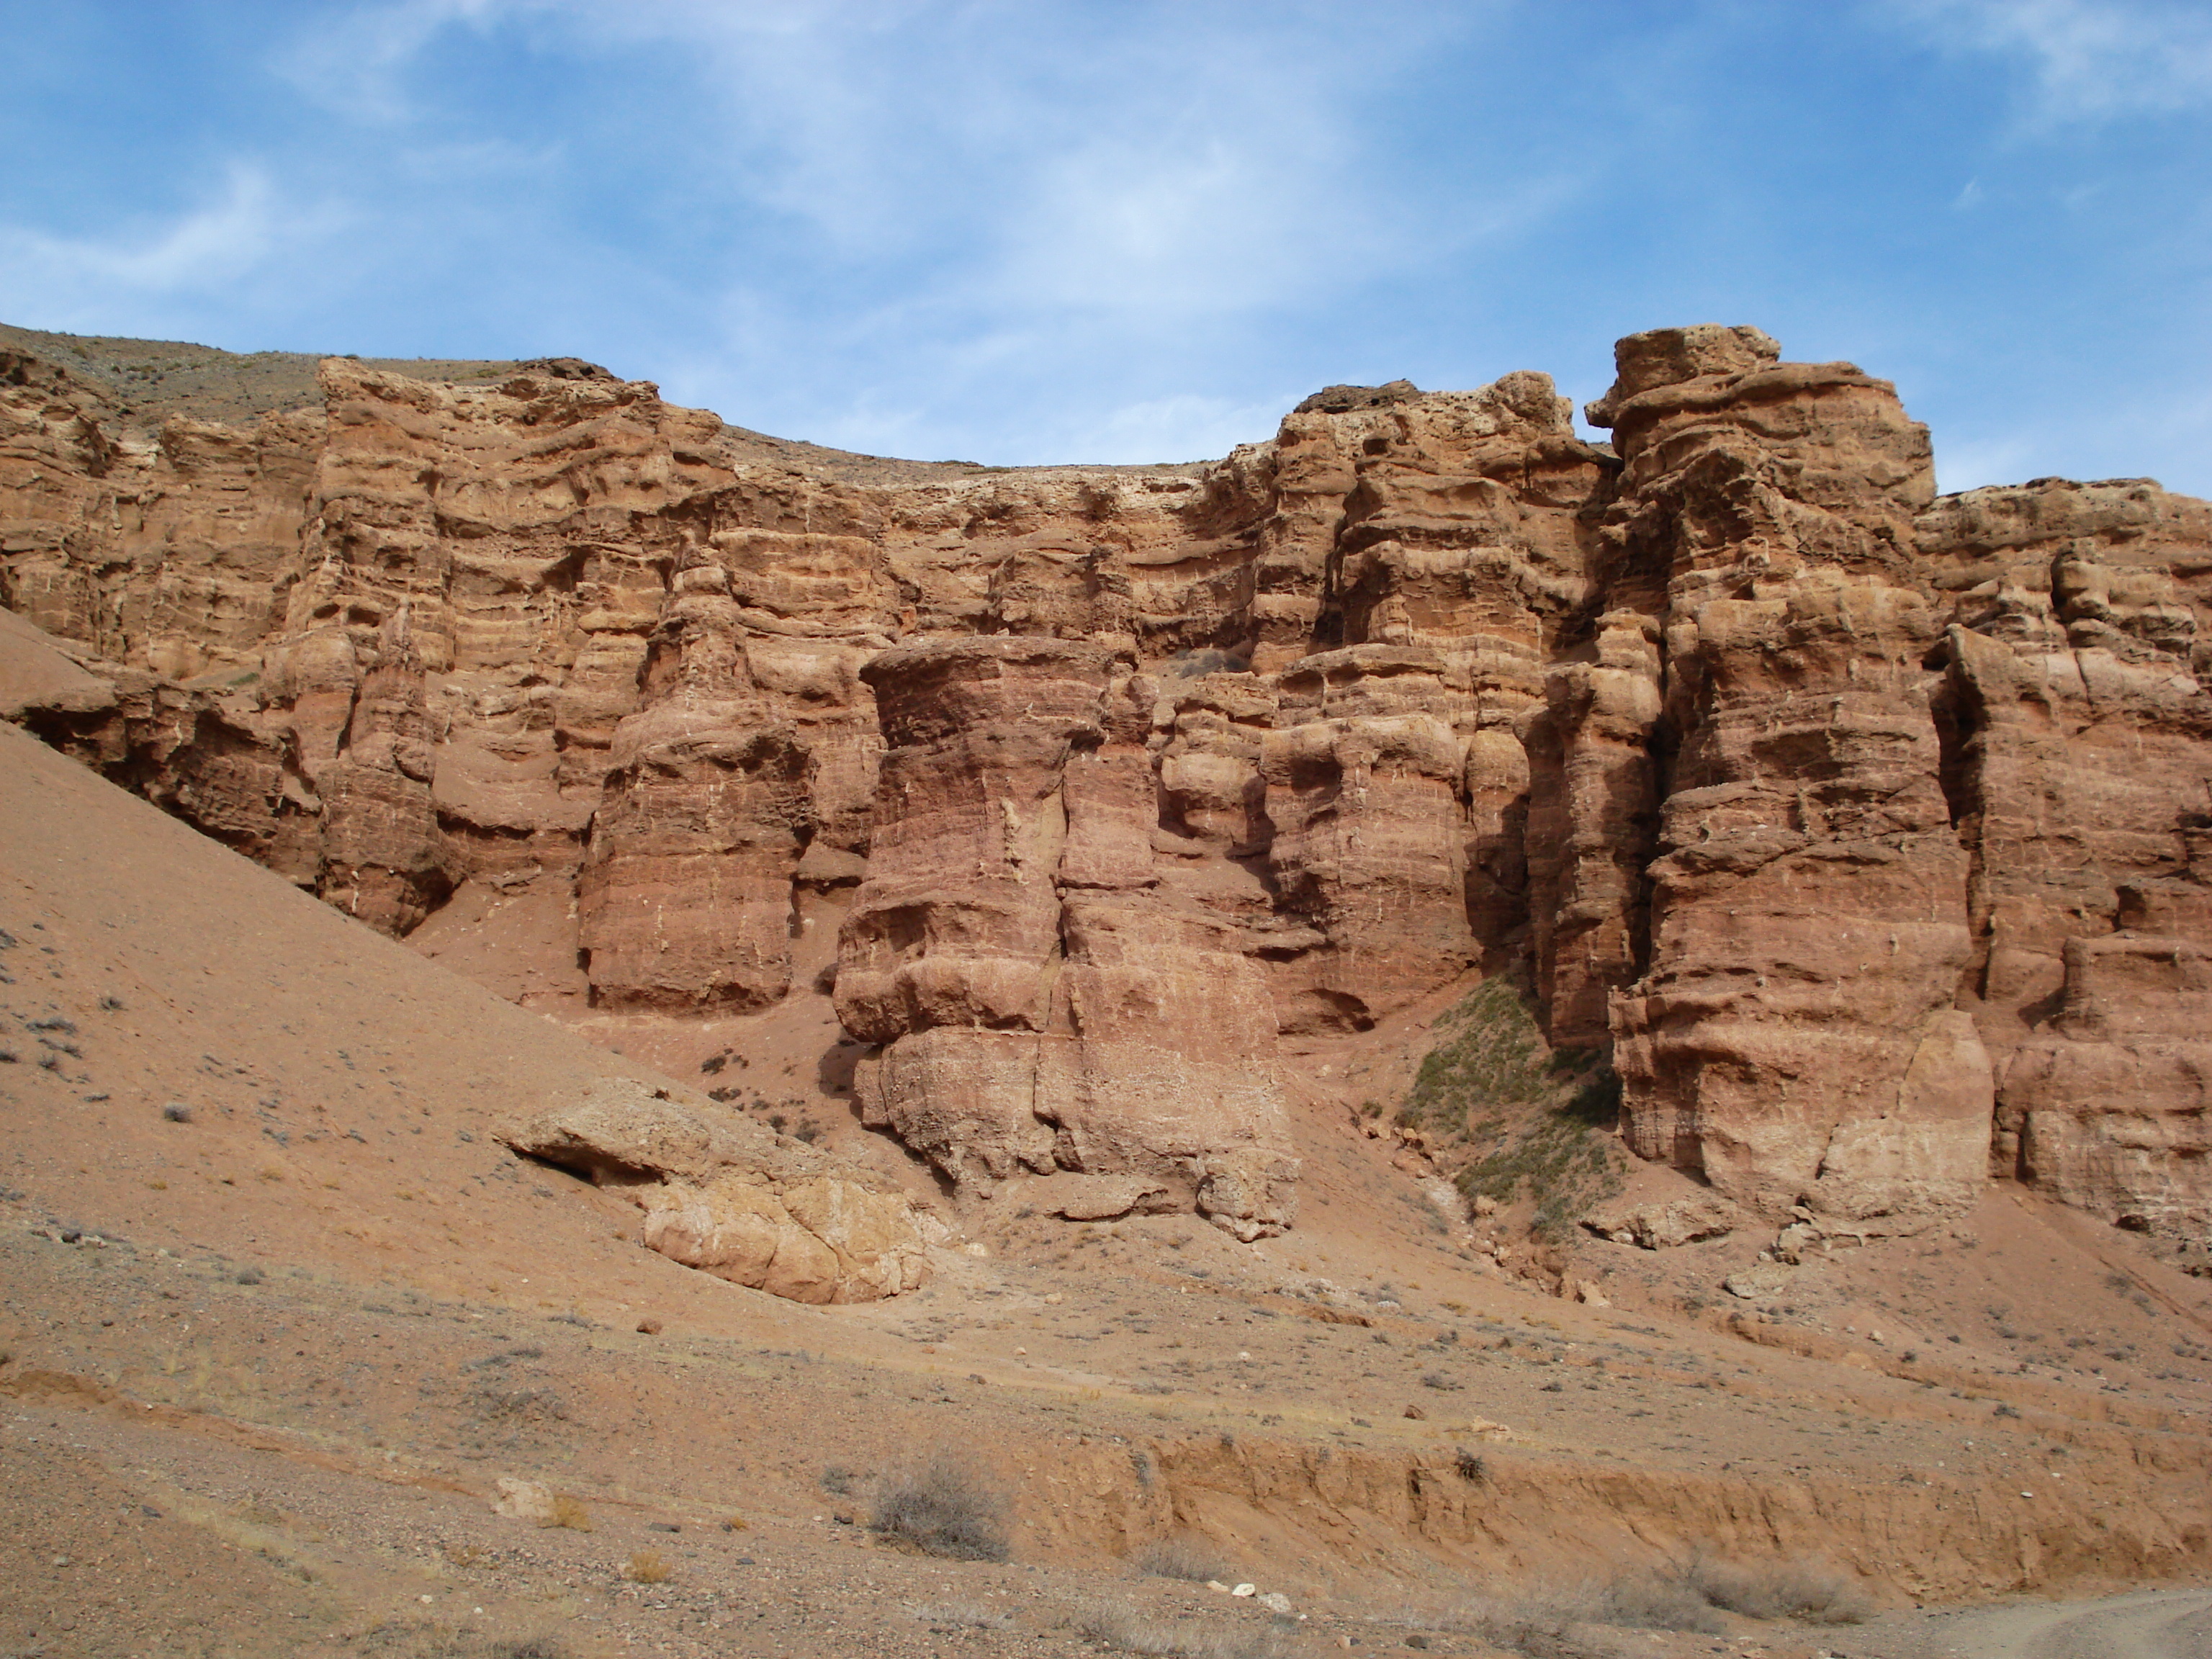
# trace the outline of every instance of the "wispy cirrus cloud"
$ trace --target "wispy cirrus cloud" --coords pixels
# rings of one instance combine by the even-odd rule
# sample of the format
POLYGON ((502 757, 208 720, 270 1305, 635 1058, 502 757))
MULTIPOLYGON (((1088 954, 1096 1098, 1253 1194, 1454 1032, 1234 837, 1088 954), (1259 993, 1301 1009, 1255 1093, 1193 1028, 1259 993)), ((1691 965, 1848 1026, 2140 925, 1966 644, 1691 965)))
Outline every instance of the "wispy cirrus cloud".
POLYGON ((196 204, 168 216, 144 216, 97 235, 66 236, 22 225, 0 225, 0 286, 15 305, 56 326, 111 327, 117 314, 161 315, 165 307, 214 295, 272 269, 309 243, 338 230, 345 216, 332 204, 307 204, 286 197, 261 163, 240 161, 228 166, 221 185, 196 204))
POLYGON ((968 301, 1045 310, 1200 312, 1260 304, 1363 276, 1409 252, 1409 240, 1387 234, 1389 191, 1362 129, 1357 88, 1384 84, 1443 34, 1465 33, 1491 6, 1444 17, 1432 8, 1398 6, 1356 16, 1328 6, 1286 4, 1258 29, 1243 6, 1153 3, 1050 9, 988 0, 738 6, 672 0, 611 10, 572 0, 511 0, 517 15, 598 43, 684 52, 700 64, 700 138, 724 147, 693 151, 689 164, 721 173, 728 187, 811 231, 831 257, 860 263, 924 255, 944 260, 968 301), (1363 247, 1363 267, 1348 269, 1335 251, 1347 242, 1363 247))
POLYGON ((305 99, 332 112, 359 122, 396 126, 420 116, 423 108, 407 86, 407 78, 441 34, 458 26, 487 27, 512 9, 507 0, 398 0, 398 3, 371 4, 333 14, 281 39, 268 58, 270 69, 305 99))
MULTIPOLYGON (((1501 168, 1455 179, 1458 211, 1439 216, 1375 143, 1370 107, 1441 43, 1469 39, 1507 0, 1444 9, 1400 0, 1365 12, 1285 0, 1259 28, 1247 6, 1186 0, 1045 6, 1001 0, 648 0, 614 9, 581 0, 401 0, 342 15, 285 48, 286 74, 324 86, 332 111, 410 142, 467 113, 441 104, 440 70, 476 42, 526 52, 540 64, 589 64, 610 88, 649 82, 681 94, 640 112, 624 141, 667 155, 664 172, 624 181, 632 196, 699 226, 684 283, 703 302, 671 389, 720 380, 773 390, 750 418, 803 419, 813 436, 866 447, 893 445, 921 410, 1006 387, 1091 380, 1099 400, 1077 441, 1126 444, 1150 457, 1224 429, 1220 413, 1200 417, 1199 353, 1266 315, 1327 303, 1392 273, 1437 262, 1467 237, 1504 234, 1549 205, 1525 173, 1501 168), (842 384, 842 404, 781 415, 806 382, 842 384)), ((538 189, 591 189, 605 143, 587 108, 538 167, 538 189)))
POLYGON ((2013 58, 2025 68, 2033 88, 2025 114, 2034 126, 2102 120, 2212 107, 2212 11, 2197 0, 1888 0, 1880 9, 1896 23, 1945 48, 1993 53, 2013 58))

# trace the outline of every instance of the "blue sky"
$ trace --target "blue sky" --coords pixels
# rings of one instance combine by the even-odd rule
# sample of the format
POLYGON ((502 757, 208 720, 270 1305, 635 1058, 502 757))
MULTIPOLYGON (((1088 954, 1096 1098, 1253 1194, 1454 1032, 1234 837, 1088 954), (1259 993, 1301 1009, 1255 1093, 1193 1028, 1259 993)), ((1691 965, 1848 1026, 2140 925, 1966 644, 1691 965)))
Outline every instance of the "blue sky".
POLYGON ((1425 387, 1472 387, 1518 368, 1549 370, 1579 402, 1603 391, 1617 335, 1673 322, 1756 322, 1797 359, 1846 358, 1893 380, 1935 433, 1942 485, 2142 473, 2212 496, 2212 6, 2203 0, 409 0, 369 4, 0 0, 9 80, 0 122, 0 319, 34 327, 376 356, 585 356, 751 428, 876 453, 1000 462, 1198 459, 1268 434, 1289 404, 1324 383, 1410 377, 1425 387))

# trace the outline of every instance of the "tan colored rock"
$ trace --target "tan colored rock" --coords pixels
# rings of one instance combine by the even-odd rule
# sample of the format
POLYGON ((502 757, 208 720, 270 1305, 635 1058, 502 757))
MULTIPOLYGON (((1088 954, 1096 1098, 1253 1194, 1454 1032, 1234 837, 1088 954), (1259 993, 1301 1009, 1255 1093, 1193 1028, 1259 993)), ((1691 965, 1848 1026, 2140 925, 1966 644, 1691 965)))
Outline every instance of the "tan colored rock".
POLYGON ((734 1115, 711 1115, 714 1105, 626 1079, 610 1079, 512 1129, 502 1139, 518 1152, 577 1171, 629 1196, 644 1212, 642 1243, 659 1254, 739 1285, 817 1305, 872 1301, 916 1288, 928 1277, 927 1251, 920 1221, 907 1198, 870 1187, 854 1172, 808 1147, 734 1115))
POLYGON ((1008 1196, 1021 1204, 1072 1220, 1106 1220, 1171 1205, 1174 1200, 1168 1186, 1140 1176, 1084 1175, 1065 1172, 1023 1183, 1008 1196))
POLYGON ((644 1190, 644 1241, 648 1247, 685 1264, 737 1283, 795 1301, 818 1304, 872 1301, 918 1287, 927 1278, 927 1256, 904 1198, 872 1190, 851 1180, 821 1177, 777 1191, 744 1173, 723 1172, 702 1187, 676 1180, 644 1190))
POLYGON ((556 1498, 553 1490, 544 1483, 512 1477, 499 1477, 496 1483, 498 1495, 494 1503, 495 1513, 543 1527, 557 1525, 556 1498))
POLYGON ((582 1174, 599 1183, 645 1181, 667 1177, 705 1179, 737 1154, 704 1115, 662 1091, 626 1079, 609 1079, 574 1100, 561 1103, 510 1130, 501 1139, 515 1152, 582 1174))
POLYGON ((1717 1194, 1707 1194, 1685 1198, 1603 1206, 1582 1218, 1583 1227, 1616 1243, 1632 1243, 1648 1249, 1670 1249, 1728 1235, 1746 1224, 1744 1211, 1717 1194))

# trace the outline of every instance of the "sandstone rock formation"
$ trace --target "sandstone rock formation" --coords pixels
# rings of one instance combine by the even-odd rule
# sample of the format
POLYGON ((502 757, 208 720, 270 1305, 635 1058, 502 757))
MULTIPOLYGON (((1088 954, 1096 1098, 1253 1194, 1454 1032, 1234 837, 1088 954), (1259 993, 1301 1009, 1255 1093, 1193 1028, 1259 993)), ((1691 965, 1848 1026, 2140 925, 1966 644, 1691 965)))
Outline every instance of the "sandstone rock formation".
POLYGON ((861 1109, 969 1193, 1047 1182, 1066 1213, 1189 1206, 1249 1238, 1290 1223, 1296 1174, 1277 1077, 1279 1036, 1364 1031, 1471 974, 1523 974, 1555 1047, 1610 1050, 1622 1080, 1626 1144, 1771 1220, 1801 1212, 1850 1231, 1912 1230, 2002 1175, 2128 1225, 2200 1237, 2212 1224, 2212 1109, 2198 1007, 2212 989, 2212 733, 2199 629, 2212 563, 2212 507, 2129 479, 1936 494, 1929 439, 1887 386, 1847 364, 1790 364, 1758 330, 1701 325, 1630 337, 1585 441, 1547 377, 1518 372, 1475 392, 1332 387, 1286 416, 1278 436, 1208 466, 1000 470, 874 461, 757 438, 572 360, 437 385, 331 359, 320 404, 228 428, 175 416, 149 430, 65 369, 18 351, 0 357, 0 601, 66 647, 35 684, 0 684, 32 729, 379 927, 403 934, 454 902, 561 944, 596 1011, 740 1013, 829 991, 793 967, 806 929, 837 930, 836 1015, 870 1049, 855 1078, 861 1109))
POLYGON ((1003 1180, 1020 1170, 1143 1176, 1182 1193, 1188 1206, 1247 1240, 1281 1229, 1293 1218, 1295 1168, 1272 1074, 1276 1025, 1263 971, 1241 952, 1235 920, 1212 911, 1173 868, 1156 868, 1158 811, 1147 736, 1151 702, 1130 677, 1109 683, 1110 655, 1103 647, 1018 636, 970 638, 887 652, 866 667, 886 737, 869 869, 843 927, 836 988, 837 1014, 848 1032, 884 1047, 858 1073, 864 1122, 890 1127, 961 1187, 1003 1180))
POLYGON ((625 1194, 644 1212, 641 1241, 648 1249, 732 1282, 809 1304, 874 1301, 921 1286, 929 1268, 921 1222, 906 1199, 881 1190, 821 1154, 740 1116, 710 1117, 710 1102, 684 1102, 627 1079, 611 1079, 517 1126, 502 1137, 514 1151, 574 1171, 625 1194))

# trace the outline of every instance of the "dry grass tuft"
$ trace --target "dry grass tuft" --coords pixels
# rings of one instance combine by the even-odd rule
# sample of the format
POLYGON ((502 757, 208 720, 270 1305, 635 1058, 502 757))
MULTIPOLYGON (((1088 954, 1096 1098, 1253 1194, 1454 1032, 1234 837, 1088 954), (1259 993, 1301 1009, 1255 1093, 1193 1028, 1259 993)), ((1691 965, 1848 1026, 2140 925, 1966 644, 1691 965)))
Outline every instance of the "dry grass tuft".
POLYGON ((571 1529, 588 1533, 593 1529, 589 1514, 582 1503, 570 1494, 556 1493, 553 1498, 551 1517, 547 1523, 550 1527, 571 1529))
POLYGON ((1474 1633, 1499 1647, 1532 1655, 1570 1655, 1582 1650, 1569 1635, 1573 1626, 1601 1625, 1629 1628, 1725 1634, 1728 1626, 1699 1595, 1681 1583, 1639 1573, 1565 1588, 1469 1600, 1437 1621, 1441 1628, 1474 1633))
POLYGON ((1772 1564, 1758 1567, 1702 1563, 1694 1565, 1686 1577, 1704 1599, 1712 1605, 1756 1620, 1789 1619, 1808 1624, 1840 1625, 1864 1623, 1873 1613, 1872 1601, 1856 1583, 1838 1572, 1797 1564, 1772 1564))
POLYGON ((659 1583, 667 1582, 673 1575, 673 1567, 657 1549, 645 1548, 634 1552, 626 1565, 623 1576, 635 1583, 659 1583))
POLYGON ((1010 1613, 980 1601, 957 1601, 940 1603, 902 1604, 902 1610, 914 1619, 939 1631, 967 1629, 1002 1630, 1012 1628, 1015 1621, 1010 1613))
POLYGON ((1817 1625, 1856 1624, 1872 1616, 1873 1604, 1862 1589, 1845 1576, 1824 1569, 1785 1563, 1748 1567, 1693 1559, 1686 1565, 1662 1573, 1632 1572, 1567 1588, 1476 1599, 1463 1604, 1440 1622, 1444 1627, 1478 1634, 1499 1647, 1534 1656, 1571 1656, 1583 1651, 1571 1636, 1572 1626, 1594 1625, 1722 1635, 1729 1628, 1716 1608, 1761 1620, 1784 1619, 1817 1625))
POLYGON ((1202 1540, 1185 1535, 1152 1541, 1129 1554, 1128 1564, 1138 1571, 1147 1576, 1199 1583, 1227 1578, 1231 1570, 1218 1553, 1202 1540))
POLYGON ((1203 1626, 1146 1615, 1122 1604, 1096 1607, 1074 1621, 1074 1629, 1088 1641, 1123 1652, 1149 1656, 1169 1656, 1175 1659, 1278 1659, 1285 1651, 1275 1636, 1268 1631, 1203 1626))
POLYGON ((949 1453, 940 1453, 919 1468, 885 1478, 878 1492, 872 1527, 878 1534, 928 1554, 956 1559, 1005 1561, 1010 1553, 1006 1496, 968 1464, 949 1453))

